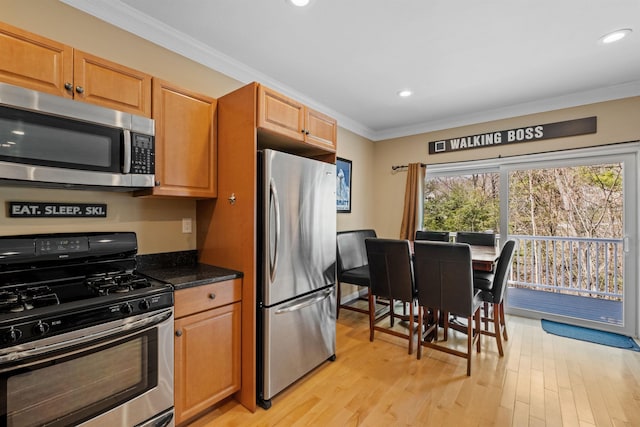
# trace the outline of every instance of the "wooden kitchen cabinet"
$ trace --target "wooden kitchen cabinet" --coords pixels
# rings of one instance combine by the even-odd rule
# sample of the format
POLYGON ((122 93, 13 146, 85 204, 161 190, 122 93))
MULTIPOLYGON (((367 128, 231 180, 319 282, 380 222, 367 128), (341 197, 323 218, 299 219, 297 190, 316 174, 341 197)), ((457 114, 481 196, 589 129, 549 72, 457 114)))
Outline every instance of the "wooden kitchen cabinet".
POLYGON ((258 129, 263 132, 266 142, 275 146, 287 144, 284 140, 278 144, 278 137, 299 142, 299 148, 289 144, 294 151, 300 154, 322 152, 336 152, 337 124, 336 120, 262 85, 258 85, 257 118, 258 129))
POLYGON ((141 72, 73 48, 63 44, 0 22, 0 81, 11 84, 47 93, 147 117, 151 117, 151 76, 141 72))
POLYGON ((240 389, 241 385, 241 278, 175 291, 174 382, 176 425, 189 420, 205 411, 240 389))
POLYGON ((153 78, 153 104, 152 113, 156 126, 155 142, 156 146, 156 163, 155 168, 156 186, 152 189, 137 191, 135 195, 174 196, 189 197, 202 199, 217 197, 216 130, 216 99, 187 90, 169 82, 153 78))

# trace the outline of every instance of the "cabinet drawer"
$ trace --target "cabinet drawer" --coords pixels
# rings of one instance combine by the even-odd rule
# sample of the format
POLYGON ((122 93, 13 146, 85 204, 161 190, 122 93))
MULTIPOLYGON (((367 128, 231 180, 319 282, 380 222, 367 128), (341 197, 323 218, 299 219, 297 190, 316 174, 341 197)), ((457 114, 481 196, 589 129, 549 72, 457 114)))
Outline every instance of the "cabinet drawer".
POLYGON ((179 290, 175 292, 175 299, 174 316, 177 318, 229 304, 241 300, 241 279, 235 279, 179 290))

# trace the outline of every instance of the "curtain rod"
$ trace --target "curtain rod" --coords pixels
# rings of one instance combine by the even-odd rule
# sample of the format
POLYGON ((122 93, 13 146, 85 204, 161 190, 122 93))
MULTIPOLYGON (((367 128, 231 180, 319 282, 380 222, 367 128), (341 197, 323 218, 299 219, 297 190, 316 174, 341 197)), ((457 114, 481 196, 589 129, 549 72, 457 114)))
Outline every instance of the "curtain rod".
MULTIPOLYGON (((408 168, 408 165, 396 165, 398 166, 393 166, 391 167, 394 171, 399 169, 408 168)), ((420 163, 421 168, 422 167, 426 167, 427 165, 423 163, 420 163)))

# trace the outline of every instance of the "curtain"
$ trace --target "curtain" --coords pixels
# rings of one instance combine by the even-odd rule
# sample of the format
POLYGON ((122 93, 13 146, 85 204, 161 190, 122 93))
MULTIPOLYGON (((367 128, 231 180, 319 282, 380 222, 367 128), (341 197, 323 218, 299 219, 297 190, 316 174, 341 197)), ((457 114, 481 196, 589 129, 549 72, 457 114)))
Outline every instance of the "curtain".
POLYGON ((408 165, 408 170, 406 184, 404 203, 404 209, 400 233, 400 239, 414 240, 416 230, 421 228, 421 221, 423 216, 424 202, 423 197, 426 168, 419 163, 413 163, 408 165))

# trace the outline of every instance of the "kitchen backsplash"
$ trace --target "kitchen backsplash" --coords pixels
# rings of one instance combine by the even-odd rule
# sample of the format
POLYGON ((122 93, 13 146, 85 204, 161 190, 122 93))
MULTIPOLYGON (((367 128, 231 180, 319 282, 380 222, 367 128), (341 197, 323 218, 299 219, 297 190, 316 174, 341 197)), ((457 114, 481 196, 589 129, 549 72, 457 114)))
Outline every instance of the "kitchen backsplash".
POLYGON ((137 268, 140 270, 146 270, 158 268, 171 268, 185 266, 195 266, 197 263, 197 250, 190 250, 188 251, 182 251, 148 254, 137 256, 137 268))

